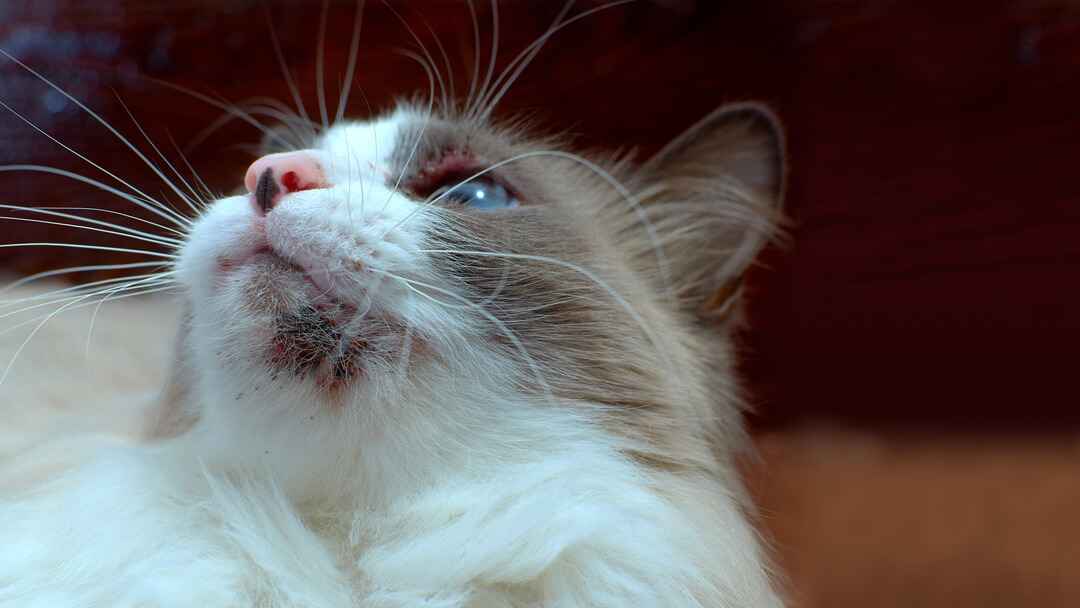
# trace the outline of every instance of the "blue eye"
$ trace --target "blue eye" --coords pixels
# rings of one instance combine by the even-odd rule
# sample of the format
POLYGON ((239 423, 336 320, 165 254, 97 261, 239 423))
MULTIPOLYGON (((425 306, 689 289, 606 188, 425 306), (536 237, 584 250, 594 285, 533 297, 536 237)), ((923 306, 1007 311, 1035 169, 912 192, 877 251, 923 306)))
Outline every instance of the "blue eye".
POLYGON ((479 210, 493 210, 513 208, 519 206, 517 199, 504 187, 491 179, 481 176, 448 189, 445 193, 446 198, 479 210))

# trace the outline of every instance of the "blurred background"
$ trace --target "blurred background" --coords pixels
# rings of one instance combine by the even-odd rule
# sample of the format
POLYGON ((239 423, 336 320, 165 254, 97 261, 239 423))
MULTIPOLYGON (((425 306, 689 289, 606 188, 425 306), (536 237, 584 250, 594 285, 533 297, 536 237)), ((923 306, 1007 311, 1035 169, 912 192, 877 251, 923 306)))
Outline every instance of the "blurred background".
MULTIPOLYGON (((749 328, 741 337, 755 413, 751 420, 762 461, 746 470, 798 606, 1079 606, 1080 597, 1080 384, 1076 378, 1080 331, 1080 1, 640 0, 587 15, 553 35, 500 103, 499 116, 530 115, 577 136, 580 145, 632 149, 643 158, 724 101, 761 100, 782 117, 788 135, 790 244, 767 252, 748 289, 749 328)), ((6 0, 0 4, 0 48, 73 95, 151 156, 151 140, 180 168, 186 162, 215 193, 236 189, 262 135, 218 107, 221 102, 266 107, 268 98, 294 105, 282 64, 293 77, 309 112, 316 114, 321 2, 254 0, 6 0)), ((369 1, 363 12, 356 76, 347 114, 365 116, 400 96, 429 91, 428 73, 410 54, 429 52, 442 76, 467 91, 479 41, 481 71, 486 69, 493 41, 492 4, 477 0, 475 23, 467 3, 456 0, 369 1)), ((0 108, 0 164, 37 164, 75 171, 114 184, 106 170, 155 195, 170 198, 162 181, 85 111, 11 60, 0 55, 0 101, 15 112, 0 108), (101 166, 96 168, 38 132, 38 128, 101 166)), ((63 177, 22 171, 0 173, 1 203, 131 210, 109 193, 63 177)), ((498 73, 558 18, 564 2, 499 0, 498 73)), ((0 272, 16 276, 63 266, 139 261, 137 254, 34 248, 0 249, 0 272)), ((342 87, 355 20, 355 1, 329 1, 325 21, 325 89, 333 105, 342 87)), ((3 221, 0 236, 3 242, 69 240, 54 226, 3 221)), ((80 234, 85 245, 127 245, 105 234, 80 234)), ((568 9, 571 17, 602 5, 582 0, 568 9)))

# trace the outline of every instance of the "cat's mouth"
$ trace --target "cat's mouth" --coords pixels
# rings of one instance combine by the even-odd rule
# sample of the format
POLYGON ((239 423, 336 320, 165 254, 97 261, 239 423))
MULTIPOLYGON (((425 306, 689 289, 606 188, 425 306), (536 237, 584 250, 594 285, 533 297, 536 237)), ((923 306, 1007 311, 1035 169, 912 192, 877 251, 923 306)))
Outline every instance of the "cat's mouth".
POLYGON ((371 307, 342 301, 333 297, 312 272, 267 248, 254 253, 243 265, 245 274, 241 284, 241 306, 262 324, 264 362, 273 376, 287 375, 314 382, 323 390, 335 390, 391 366, 400 366, 417 352, 421 342, 403 321, 371 307))
POLYGON ((317 294, 324 295, 329 291, 330 280, 327 272, 308 268, 294 260, 280 254, 271 247, 267 246, 254 252, 244 263, 251 263, 269 265, 273 267, 284 267, 285 274, 292 275, 299 274, 309 287, 313 287, 317 294))

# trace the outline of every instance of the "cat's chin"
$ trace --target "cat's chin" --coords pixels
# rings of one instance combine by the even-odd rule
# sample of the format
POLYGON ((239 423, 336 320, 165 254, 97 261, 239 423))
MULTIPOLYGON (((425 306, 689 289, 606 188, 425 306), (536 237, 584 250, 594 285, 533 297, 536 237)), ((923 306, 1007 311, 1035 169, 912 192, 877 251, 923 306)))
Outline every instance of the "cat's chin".
POLYGON ((223 311, 242 325, 250 325, 245 333, 255 338, 257 353, 251 353, 274 381, 296 381, 312 384, 321 391, 340 391, 371 377, 402 369, 418 354, 424 352, 422 339, 400 319, 373 308, 368 301, 347 302, 332 296, 329 290, 317 283, 306 270, 269 250, 254 253, 241 267, 236 268, 230 289, 234 297, 225 299, 233 310, 223 311))

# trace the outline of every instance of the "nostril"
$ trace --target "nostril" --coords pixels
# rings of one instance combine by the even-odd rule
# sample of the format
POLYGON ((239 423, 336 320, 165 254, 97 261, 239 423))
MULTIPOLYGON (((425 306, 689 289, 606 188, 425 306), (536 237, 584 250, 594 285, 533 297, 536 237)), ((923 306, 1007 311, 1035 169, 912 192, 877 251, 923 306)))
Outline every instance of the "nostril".
POLYGON ((266 168, 264 172, 260 175, 253 193, 256 205, 264 214, 270 210, 275 205, 275 199, 280 192, 280 190, 274 177, 272 168, 266 168))
POLYGON ((282 176, 281 183, 287 192, 294 192, 314 189, 318 188, 318 184, 312 183, 302 180, 301 176, 296 171, 289 171, 282 176))

